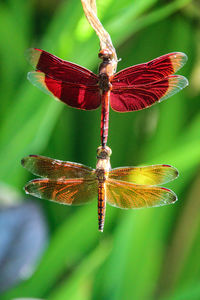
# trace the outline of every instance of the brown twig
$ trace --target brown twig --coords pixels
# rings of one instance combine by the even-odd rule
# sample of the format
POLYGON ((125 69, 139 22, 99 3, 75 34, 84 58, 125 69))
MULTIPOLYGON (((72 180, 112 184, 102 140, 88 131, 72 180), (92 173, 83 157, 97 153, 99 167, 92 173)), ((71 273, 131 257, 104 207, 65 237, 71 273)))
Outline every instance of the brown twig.
POLYGON ((86 17, 88 21, 95 31, 99 38, 100 42, 100 49, 103 50, 107 49, 111 51, 112 53, 113 58, 117 66, 117 57, 116 52, 109 34, 108 33, 104 28, 97 16, 96 0, 81 0, 84 12, 86 17))

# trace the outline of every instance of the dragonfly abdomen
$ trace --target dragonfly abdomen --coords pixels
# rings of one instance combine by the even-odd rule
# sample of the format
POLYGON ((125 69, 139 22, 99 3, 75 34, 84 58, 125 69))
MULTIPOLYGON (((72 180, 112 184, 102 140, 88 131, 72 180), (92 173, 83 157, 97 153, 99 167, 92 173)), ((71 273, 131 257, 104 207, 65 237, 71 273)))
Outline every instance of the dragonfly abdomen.
POLYGON ((101 143, 103 147, 105 147, 107 142, 108 133, 109 119, 109 105, 110 91, 107 92, 102 94, 102 102, 101 119, 101 143))
POLYGON ((98 189, 98 219, 99 231, 103 232, 105 217, 106 200, 105 195, 105 182, 99 182, 98 189))

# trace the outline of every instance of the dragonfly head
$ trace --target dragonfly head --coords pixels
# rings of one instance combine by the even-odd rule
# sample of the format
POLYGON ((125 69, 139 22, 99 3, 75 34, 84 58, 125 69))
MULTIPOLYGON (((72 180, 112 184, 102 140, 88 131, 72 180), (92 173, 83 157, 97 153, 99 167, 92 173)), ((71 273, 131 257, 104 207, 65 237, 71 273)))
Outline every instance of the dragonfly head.
POLYGON ((97 160, 98 158, 103 159, 107 159, 111 156, 112 152, 112 150, 107 146, 104 147, 100 146, 97 148, 97 160))
POLYGON ((104 49, 100 51, 98 55, 100 59, 101 59, 105 61, 110 60, 113 58, 113 54, 112 51, 111 51, 108 49, 104 49))
POLYGON ((117 62, 117 61, 113 52, 109 49, 101 49, 98 55, 101 60, 102 58, 102 61, 99 67, 99 74, 105 73, 106 75, 110 77, 111 76, 116 72, 117 62))

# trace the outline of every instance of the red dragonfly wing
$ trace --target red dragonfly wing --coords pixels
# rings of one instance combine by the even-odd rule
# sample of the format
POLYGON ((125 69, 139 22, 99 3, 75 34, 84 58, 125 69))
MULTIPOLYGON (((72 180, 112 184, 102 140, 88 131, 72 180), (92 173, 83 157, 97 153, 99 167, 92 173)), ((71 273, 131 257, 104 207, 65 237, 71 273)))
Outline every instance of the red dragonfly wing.
POLYGON ((25 187, 26 193, 36 197, 45 199, 57 202, 68 205, 79 205, 84 204, 90 202, 97 197, 98 191, 98 186, 97 181, 93 180, 88 180, 81 178, 75 179, 60 180, 42 179, 36 179, 29 182, 25 187))
POLYGON ((61 59, 43 50, 38 49, 34 48, 27 49, 27 57, 32 66, 36 69, 44 73, 50 77, 58 80, 67 82, 76 83, 87 85, 97 85, 98 81, 97 75, 87 69, 75 64, 61 59))
POLYGON ((113 110, 121 112, 134 111, 141 110, 150 106, 156 103, 156 102, 160 102, 170 97, 178 92, 188 85, 188 81, 185 77, 178 75, 171 75, 158 81, 153 81, 150 83, 142 85, 124 86, 113 86, 112 89, 110 99, 111 106, 113 110))
POLYGON ((83 84, 66 82, 52 78, 39 71, 33 71, 29 72, 27 77, 33 85, 37 86, 40 89, 51 96, 53 96, 58 100, 60 100, 66 104, 72 107, 81 109, 86 110, 90 110, 98 108, 101 104, 101 100, 99 91, 98 86, 84 85, 83 84))
POLYGON ((27 55, 28 59, 32 65, 36 68, 37 72, 30 72, 28 75, 28 79, 35 85, 47 93, 59 99, 65 103, 71 106, 76 108, 89 110, 94 109, 100 106, 100 96, 98 84, 98 77, 92 72, 78 65, 63 60, 45 51, 38 49, 32 48, 27 50, 27 55))
POLYGON ((121 208, 126 209, 161 206, 173 203, 177 200, 177 196, 171 190, 164 188, 160 187, 146 186, 136 185, 132 183, 129 183, 121 181, 108 179, 106 186, 106 193, 107 201, 110 205, 121 208))
POLYGON ((128 167, 118 168, 112 169, 109 173, 109 179, 119 180, 126 181, 134 183, 138 185, 154 185, 163 184, 175 179, 178 175, 178 170, 175 168, 169 165, 151 165, 153 166, 135 167, 128 167))
POLYGON ((146 63, 144 63, 129 67, 123 70, 116 73, 111 81, 114 87, 120 86, 139 85, 147 84, 164 78, 175 73, 177 71, 184 65, 187 60, 187 56, 183 53, 179 52, 175 52, 164 55, 146 63))
POLYGON ((30 155, 30 156, 23 158, 21 162, 23 166, 24 167, 32 173, 39 176, 52 179, 62 179, 64 180, 70 178, 75 178, 94 179, 96 178, 95 174, 95 170, 86 166, 77 163, 73 163, 66 161, 57 160, 42 156, 34 155, 30 155))

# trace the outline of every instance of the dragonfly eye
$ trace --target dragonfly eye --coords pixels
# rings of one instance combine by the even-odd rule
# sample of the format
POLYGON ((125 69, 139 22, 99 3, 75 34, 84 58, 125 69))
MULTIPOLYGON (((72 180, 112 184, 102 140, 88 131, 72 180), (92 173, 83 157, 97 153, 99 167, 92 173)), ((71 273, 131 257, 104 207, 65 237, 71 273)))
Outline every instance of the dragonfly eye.
POLYGON ((112 153, 112 151, 107 145, 104 149, 104 150, 106 153, 108 157, 110 157, 112 153))
POLYGON ((104 49, 100 51, 98 55, 100 59, 101 59, 105 60, 112 59, 113 55, 111 51, 107 49, 104 49))

